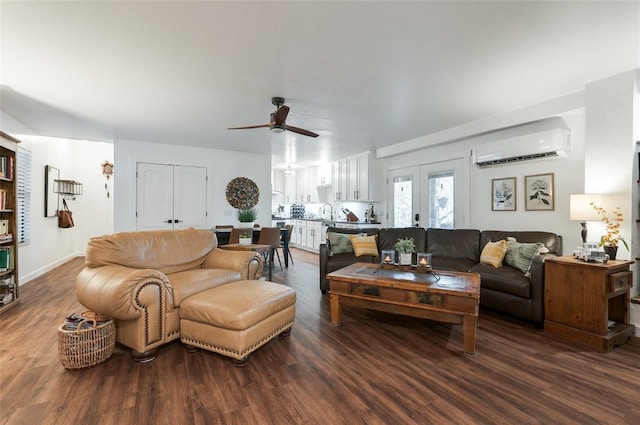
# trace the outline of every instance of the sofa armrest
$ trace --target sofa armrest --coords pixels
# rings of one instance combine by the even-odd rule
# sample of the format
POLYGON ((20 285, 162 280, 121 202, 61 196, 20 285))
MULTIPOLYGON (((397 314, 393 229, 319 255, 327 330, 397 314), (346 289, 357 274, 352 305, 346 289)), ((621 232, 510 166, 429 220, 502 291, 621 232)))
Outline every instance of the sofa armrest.
POLYGON ((214 248, 207 256, 202 267, 205 268, 217 268, 228 269, 240 272, 242 280, 258 280, 262 275, 264 264, 264 260, 259 253, 250 251, 236 251, 226 250, 218 248, 214 248))
POLYGON ((319 279, 320 289, 323 294, 326 294, 329 288, 329 284, 326 277, 327 273, 327 266, 330 253, 330 246, 328 241, 320 244, 319 249, 319 279))
POLYGON ((531 319, 533 322, 542 323, 544 319, 544 293, 545 289, 544 282, 545 277, 544 262, 546 258, 555 257, 557 255, 550 253, 536 255, 533 259, 530 270, 531 292, 531 299, 536 305, 532 308, 533 316, 531 319))
POLYGON ((120 320, 130 320, 135 319, 145 310, 150 308, 161 313, 173 310, 173 289, 166 275, 156 270, 148 269, 135 269, 118 265, 111 265, 94 268, 85 267, 76 278, 76 297, 84 307, 120 320))

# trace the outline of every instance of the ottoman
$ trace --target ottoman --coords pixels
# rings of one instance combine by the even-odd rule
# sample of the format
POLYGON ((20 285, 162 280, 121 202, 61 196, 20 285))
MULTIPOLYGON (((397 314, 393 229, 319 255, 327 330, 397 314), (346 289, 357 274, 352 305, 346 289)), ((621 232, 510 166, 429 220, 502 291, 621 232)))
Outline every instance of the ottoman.
POLYGON ((190 296, 181 303, 179 311, 181 340, 189 351, 195 351, 199 348, 218 353, 232 358, 234 365, 243 366, 248 363, 248 355, 278 335, 288 336, 295 319, 296 292, 287 286, 267 281, 245 280, 228 283, 190 296))

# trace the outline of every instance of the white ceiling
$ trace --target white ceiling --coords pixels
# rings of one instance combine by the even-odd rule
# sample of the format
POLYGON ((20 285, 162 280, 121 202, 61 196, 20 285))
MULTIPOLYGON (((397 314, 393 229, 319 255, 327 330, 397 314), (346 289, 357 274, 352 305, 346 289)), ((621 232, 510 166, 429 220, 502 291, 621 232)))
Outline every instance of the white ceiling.
POLYGON ((5 2, 1 6, 1 109, 43 135, 91 140, 121 139, 227 149, 273 154, 274 168, 289 162, 306 165, 322 163, 362 151, 394 144, 486 117, 582 90, 587 83, 640 67, 640 2, 486 2, 364 1, 166 2, 5 2), (227 127, 268 123, 272 96, 283 96, 291 110, 286 123, 321 134, 315 139, 289 133, 272 134, 266 129, 228 131, 227 127))

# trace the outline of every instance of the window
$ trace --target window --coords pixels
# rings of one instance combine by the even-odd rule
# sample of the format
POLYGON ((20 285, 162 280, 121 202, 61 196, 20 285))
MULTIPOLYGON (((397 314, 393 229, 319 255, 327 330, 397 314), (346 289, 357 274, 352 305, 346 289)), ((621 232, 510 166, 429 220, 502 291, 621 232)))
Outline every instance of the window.
POLYGON ((429 174, 428 178, 429 196, 429 227, 435 228, 450 229, 454 228, 455 207, 454 202, 454 170, 445 172, 429 174))
POLYGON ((413 182, 411 177, 395 177, 393 180, 393 227, 408 227, 412 226, 413 196, 412 190, 413 188, 413 182))
POLYGON ((29 244, 30 240, 30 222, 31 178, 31 152, 18 146, 17 155, 18 170, 17 191, 17 235, 19 244, 29 244))

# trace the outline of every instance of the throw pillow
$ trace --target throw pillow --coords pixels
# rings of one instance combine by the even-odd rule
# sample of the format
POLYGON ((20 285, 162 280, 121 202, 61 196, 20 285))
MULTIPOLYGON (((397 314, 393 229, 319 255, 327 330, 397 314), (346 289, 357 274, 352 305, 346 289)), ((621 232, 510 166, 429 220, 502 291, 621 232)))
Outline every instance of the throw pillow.
POLYGON ((507 242, 507 249, 504 260, 505 263, 520 270, 525 274, 529 273, 530 268, 534 257, 537 255, 540 248, 543 244, 538 242, 536 243, 520 243, 514 239, 507 242))
POLYGON ((329 240, 330 248, 330 255, 346 253, 353 253, 353 248, 351 242, 348 235, 339 233, 331 232, 327 232, 327 239, 329 240))
POLYGON ((507 249, 507 242, 504 240, 493 242, 488 242, 483 249, 481 255, 480 259, 480 263, 489 264, 496 268, 502 267, 502 263, 506 253, 507 249))
POLYGON ((375 235, 368 236, 356 235, 349 235, 350 240, 356 257, 359 257, 365 255, 378 256, 378 252, 375 235))

